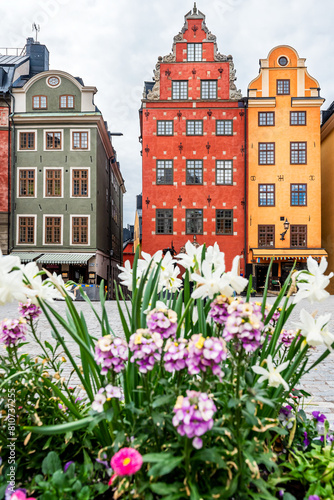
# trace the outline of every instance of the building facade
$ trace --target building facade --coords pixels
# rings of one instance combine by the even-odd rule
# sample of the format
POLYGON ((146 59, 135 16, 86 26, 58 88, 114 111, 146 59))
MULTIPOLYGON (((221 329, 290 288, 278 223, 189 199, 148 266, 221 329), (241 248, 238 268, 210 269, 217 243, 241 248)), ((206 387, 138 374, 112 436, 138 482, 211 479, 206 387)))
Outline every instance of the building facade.
POLYGON ((299 57, 295 49, 288 46, 278 46, 271 50, 266 59, 261 59, 259 75, 248 86, 248 171, 247 175, 248 195, 248 274, 253 274, 255 285, 260 292, 264 284, 270 259, 275 258, 271 276, 276 284, 283 282, 295 261, 299 269, 305 267, 306 259, 310 255, 318 259, 327 253, 321 246, 321 173, 320 128, 320 108, 324 101, 320 96, 319 83, 308 74, 304 59, 299 57))
POLYGON ((124 183, 106 124, 101 113, 94 104, 95 87, 85 86, 81 80, 61 71, 46 71, 33 77, 21 88, 12 89, 15 105, 13 139, 15 162, 13 166, 13 199, 11 244, 14 252, 24 261, 34 260, 43 267, 68 279, 89 284, 99 284, 102 278, 109 283, 109 291, 113 282, 118 275, 117 265, 122 263, 123 238, 122 233, 124 183))
POLYGON ((32 38, 28 38, 24 49, 0 49, 0 248, 3 253, 7 254, 10 247, 10 239, 11 199, 10 195, 11 189, 11 124, 9 118, 12 112, 11 91, 13 87, 18 87, 22 85, 31 77, 41 71, 49 70, 49 53, 46 47, 37 42, 32 38))
MULTIPOLYGON (((146 82, 140 113, 142 152, 143 199, 142 220, 142 250, 150 253, 169 248, 179 252, 188 240, 211 245, 217 242, 226 254, 226 262, 229 267, 235 255, 244 255, 245 247, 245 105, 234 83, 236 79, 232 55, 226 56, 218 52, 216 38, 207 28, 204 15, 194 5, 194 9, 185 16, 185 23, 180 33, 174 37, 172 53, 164 57, 159 57, 154 74, 154 82, 146 82)), ((244 259, 240 270, 244 273, 244 259)))
MULTIPOLYGON (((334 189, 334 101, 325 112, 324 110, 322 114, 321 141, 321 147, 322 159, 321 163, 322 173, 322 207, 322 244, 326 249, 328 253, 328 271, 334 272, 334 213, 332 205, 334 189)), ((334 284, 332 279, 327 289, 332 294, 334 294, 334 284)))

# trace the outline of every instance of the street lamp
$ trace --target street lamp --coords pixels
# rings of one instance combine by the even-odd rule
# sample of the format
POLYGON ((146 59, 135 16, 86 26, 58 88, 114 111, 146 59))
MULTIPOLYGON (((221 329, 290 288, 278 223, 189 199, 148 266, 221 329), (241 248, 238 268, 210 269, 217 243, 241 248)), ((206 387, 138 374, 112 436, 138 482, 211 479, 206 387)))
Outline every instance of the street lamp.
POLYGON ((287 219, 287 217, 283 224, 285 231, 280 234, 281 238, 280 238, 282 241, 285 240, 285 236, 289 228, 290 224, 287 219))

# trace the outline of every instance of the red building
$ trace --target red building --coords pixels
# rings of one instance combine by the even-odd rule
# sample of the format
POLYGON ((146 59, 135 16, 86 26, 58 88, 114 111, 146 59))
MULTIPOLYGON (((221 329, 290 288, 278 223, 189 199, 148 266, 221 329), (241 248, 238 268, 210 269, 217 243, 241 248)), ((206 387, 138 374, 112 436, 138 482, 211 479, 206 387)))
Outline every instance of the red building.
MULTIPOLYGON (((211 245, 217 242, 226 255, 226 263, 229 268, 233 257, 239 254, 244 256, 245 248, 245 105, 234 83, 236 79, 232 55, 224 56, 218 52, 216 38, 207 28, 204 15, 194 5, 194 9, 185 16, 185 23, 180 33, 174 37, 172 53, 164 57, 159 57, 154 74, 154 82, 146 82, 140 115, 143 164, 142 250, 150 253, 173 246, 178 253, 188 240, 211 245)), ((241 260, 241 272, 245 272, 244 260, 241 260)))
POLYGON ((10 133, 8 128, 9 104, 3 97, 0 100, 0 248, 3 253, 8 253, 8 230, 9 224, 10 202, 10 185, 9 181, 10 173, 10 160, 9 147, 10 133))

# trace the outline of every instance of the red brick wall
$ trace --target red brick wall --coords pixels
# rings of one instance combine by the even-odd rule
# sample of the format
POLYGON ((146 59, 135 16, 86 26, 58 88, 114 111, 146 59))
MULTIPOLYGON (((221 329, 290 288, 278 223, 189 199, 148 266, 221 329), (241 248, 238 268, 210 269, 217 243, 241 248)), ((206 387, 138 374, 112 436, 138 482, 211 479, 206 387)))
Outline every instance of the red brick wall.
POLYGON ((4 130, 4 127, 7 127, 8 119, 8 108, 4 108, 0 107, 0 127, 1 125, 0 134, 0 212, 8 212, 8 130, 4 130))

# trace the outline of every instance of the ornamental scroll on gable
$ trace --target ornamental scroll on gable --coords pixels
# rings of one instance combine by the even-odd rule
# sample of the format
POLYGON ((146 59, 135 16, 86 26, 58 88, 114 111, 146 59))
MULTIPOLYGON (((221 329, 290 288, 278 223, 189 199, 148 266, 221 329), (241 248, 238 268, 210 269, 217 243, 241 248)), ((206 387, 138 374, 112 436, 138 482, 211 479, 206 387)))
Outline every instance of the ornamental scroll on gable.
POLYGON ((189 29, 188 22, 189 19, 198 19, 201 23, 202 30, 206 33, 206 37, 203 41, 203 43, 210 42, 214 44, 214 60, 217 62, 228 62, 230 71, 229 74, 229 85, 230 89, 229 96, 230 100, 237 100, 242 98, 241 89, 238 90, 234 82, 237 79, 235 75, 236 71, 234 67, 233 57, 230 55, 226 56, 218 52, 216 37, 206 26, 205 15, 197 9, 195 1, 193 10, 188 12, 185 16, 185 20, 184 25, 180 32, 174 37, 173 42, 172 52, 164 57, 159 56, 154 72, 153 80, 155 83, 152 89, 148 93, 146 98, 149 100, 160 100, 160 67, 161 63, 172 63, 176 62, 176 43, 186 43, 187 41, 183 35, 189 29))

